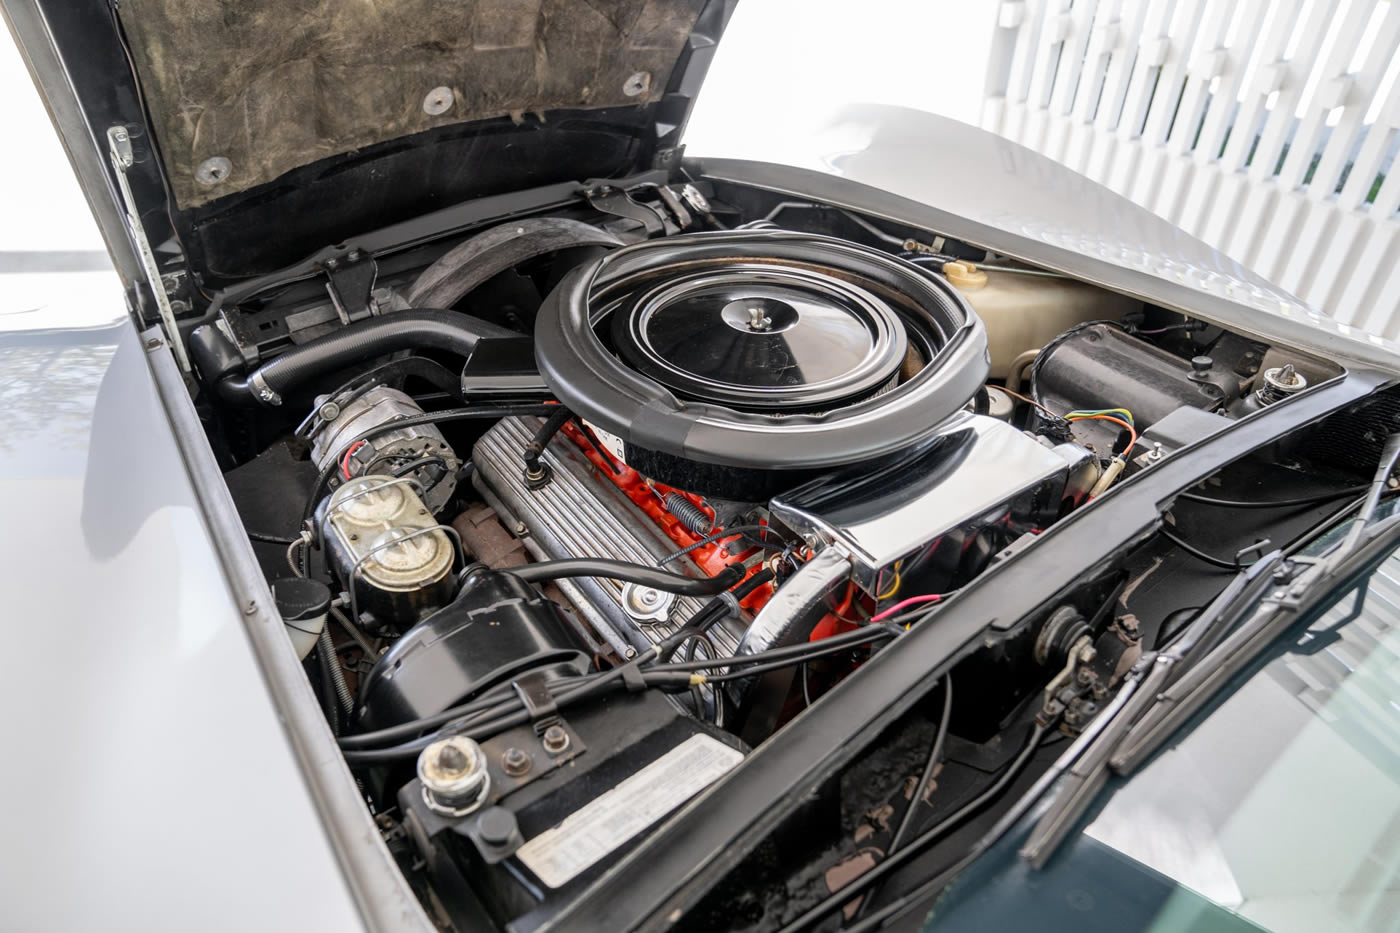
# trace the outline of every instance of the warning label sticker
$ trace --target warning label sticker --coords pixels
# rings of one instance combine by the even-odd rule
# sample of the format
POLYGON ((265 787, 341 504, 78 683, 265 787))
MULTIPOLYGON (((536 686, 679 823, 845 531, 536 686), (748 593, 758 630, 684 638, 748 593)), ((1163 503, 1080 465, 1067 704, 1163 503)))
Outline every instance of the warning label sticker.
POLYGON ((743 753, 701 733, 690 738, 555 825, 529 840, 515 854, 548 887, 559 888, 732 769, 743 759, 743 753))
POLYGON ((583 424, 590 429, 602 447, 606 450, 616 459, 625 464, 624 454, 625 448, 623 439, 619 436, 603 429, 590 421, 584 420, 583 424))

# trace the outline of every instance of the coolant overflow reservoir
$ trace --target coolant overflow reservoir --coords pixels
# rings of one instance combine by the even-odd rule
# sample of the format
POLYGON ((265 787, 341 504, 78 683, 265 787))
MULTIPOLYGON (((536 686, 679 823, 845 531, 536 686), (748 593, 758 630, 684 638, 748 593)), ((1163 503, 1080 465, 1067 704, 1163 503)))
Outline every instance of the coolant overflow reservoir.
POLYGON ((1057 275, 982 266, 962 261, 954 261, 943 264, 943 274, 963 295, 984 322, 988 338, 991 363, 990 377, 1004 380, 1009 374, 1012 362, 1022 352, 1039 348, 1070 327, 1091 320, 1118 320, 1126 313, 1139 308, 1140 302, 1122 295, 1057 275))

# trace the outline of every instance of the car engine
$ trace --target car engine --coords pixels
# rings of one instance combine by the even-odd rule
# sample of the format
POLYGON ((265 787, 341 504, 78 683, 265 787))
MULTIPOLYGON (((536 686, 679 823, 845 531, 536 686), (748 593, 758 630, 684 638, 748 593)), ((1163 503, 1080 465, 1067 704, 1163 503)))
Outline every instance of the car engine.
MULTIPOLYGON (((938 604, 1113 486, 1235 419, 1326 379, 1329 367, 953 239, 848 210, 730 186, 690 184, 592 192, 585 205, 465 229, 456 238, 372 254, 353 250, 285 282, 246 289, 217 305, 189 335, 207 429, 307 675, 392 849, 448 928, 484 920, 524 931, 545 922, 639 842, 661 818, 738 766, 750 752, 835 688, 902 627, 937 623, 938 604)), ((1042 708, 1085 720, 1140 649, 1135 635, 1099 614, 1072 609, 983 647, 978 713, 958 728, 990 737, 1007 717, 1042 708)))

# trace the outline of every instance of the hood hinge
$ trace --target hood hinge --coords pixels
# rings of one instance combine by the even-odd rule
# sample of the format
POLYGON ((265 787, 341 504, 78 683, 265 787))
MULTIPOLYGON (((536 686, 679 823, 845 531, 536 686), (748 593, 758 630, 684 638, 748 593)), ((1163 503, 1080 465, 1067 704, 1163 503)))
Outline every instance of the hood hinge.
POLYGON ((191 371, 190 362, 174 316, 162 276, 156 263, 127 179, 127 171, 135 161, 129 133, 124 125, 110 126, 107 132, 110 159, 115 172, 126 215, 127 225, 135 245, 150 288, 156 300, 159 315, 169 343, 182 370, 187 373, 191 371))

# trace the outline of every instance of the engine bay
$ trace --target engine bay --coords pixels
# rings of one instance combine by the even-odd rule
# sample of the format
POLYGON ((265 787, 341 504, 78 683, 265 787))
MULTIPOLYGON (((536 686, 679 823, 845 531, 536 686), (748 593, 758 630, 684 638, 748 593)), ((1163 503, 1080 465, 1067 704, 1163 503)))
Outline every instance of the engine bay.
MULTIPOLYGON (((304 670, 382 834, 430 915, 443 929, 533 929, 561 922, 570 904, 686 805, 800 717, 820 716, 877 652, 899 651, 904 632, 931 624, 969 586, 1040 545, 1056 524, 1217 433, 1342 374, 1338 365, 920 228, 771 191, 703 178, 632 188, 599 186, 565 210, 506 218, 381 253, 351 251, 223 296, 184 329, 198 384, 197 409, 304 670)), ((779 929, 914 838, 927 853, 996 816, 992 795, 1011 777, 1028 780, 1104 706, 1127 671, 1219 590, 1221 570, 1239 566, 1261 539, 1298 540, 1334 511, 1368 469, 1367 414, 1327 422, 1232 464, 1176 503, 1167 526, 1027 620, 989 619, 982 643, 834 785, 815 790, 800 837, 775 836, 675 925, 687 929, 779 929), (1260 493, 1292 510, 1219 514, 1260 493)))

